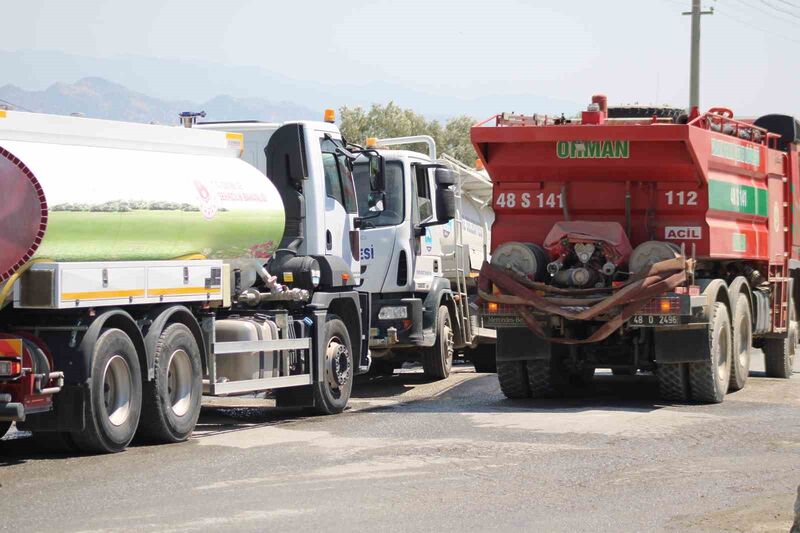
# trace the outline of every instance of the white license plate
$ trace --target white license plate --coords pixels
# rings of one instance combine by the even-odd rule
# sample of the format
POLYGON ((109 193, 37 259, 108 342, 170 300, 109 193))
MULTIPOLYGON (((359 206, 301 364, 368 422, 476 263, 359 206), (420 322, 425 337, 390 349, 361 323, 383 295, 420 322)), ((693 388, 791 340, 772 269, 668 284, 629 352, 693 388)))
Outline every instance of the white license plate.
POLYGON ((679 315, 634 315, 630 320, 630 324, 634 326, 647 327, 667 326, 680 324, 679 315))

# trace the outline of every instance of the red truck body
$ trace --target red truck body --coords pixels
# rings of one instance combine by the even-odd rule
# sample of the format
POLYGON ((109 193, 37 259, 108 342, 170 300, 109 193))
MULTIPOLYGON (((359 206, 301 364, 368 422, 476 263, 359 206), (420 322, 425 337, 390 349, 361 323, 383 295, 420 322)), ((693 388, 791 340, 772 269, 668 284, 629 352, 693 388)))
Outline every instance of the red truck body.
MULTIPOLYGON (((797 120, 781 115, 769 115, 753 121, 736 121, 729 109, 717 108, 699 116, 662 119, 658 117, 610 118, 603 98, 598 98, 579 121, 536 116, 498 115, 471 128, 471 141, 494 183, 492 243, 493 252, 510 243, 521 243, 550 261, 549 276, 486 264, 482 273, 483 298, 517 312, 537 335, 558 343, 583 343, 589 338, 599 341, 611 336, 589 336, 611 318, 594 316, 588 310, 636 278, 635 273, 625 272, 627 265, 612 265, 608 275, 561 276, 567 260, 582 266, 571 251, 553 251, 551 230, 568 220, 574 232, 561 240, 564 250, 576 245, 609 248, 607 235, 623 229, 633 250, 647 242, 667 243, 685 263, 685 278, 667 287, 664 293, 706 295, 710 300, 725 299, 729 318, 735 322, 733 297, 706 293, 710 282, 719 278, 729 289, 737 278, 744 278, 753 323, 756 336, 785 336, 791 322, 790 285, 800 248, 800 199, 800 165, 797 120), (582 306, 578 300, 594 290, 595 295, 582 306), (570 297, 569 306, 559 306, 559 298, 570 297), (768 317, 763 316, 765 296, 769 301, 768 317), (600 222, 606 229, 593 232, 600 222)), ((651 299, 632 297, 616 308, 626 319, 653 304, 651 299)), ((629 332, 629 323, 618 319, 612 336, 618 341, 629 332)), ((572 359, 600 365, 603 357, 576 356, 573 349, 572 359)), ((503 342, 498 339, 498 362, 505 358, 503 342)), ((710 316, 692 321, 707 325, 710 316)), ((525 360, 518 353, 512 359, 525 360)))

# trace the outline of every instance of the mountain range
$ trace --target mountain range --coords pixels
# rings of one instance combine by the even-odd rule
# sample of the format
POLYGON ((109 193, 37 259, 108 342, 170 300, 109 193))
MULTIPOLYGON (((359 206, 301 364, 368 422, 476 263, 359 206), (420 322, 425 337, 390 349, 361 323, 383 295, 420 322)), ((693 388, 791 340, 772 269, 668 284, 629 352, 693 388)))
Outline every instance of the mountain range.
POLYGON ((216 96, 204 102, 193 102, 186 100, 164 100, 131 90, 124 86, 99 77, 87 77, 70 84, 58 82, 41 91, 29 91, 11 84, 0 87, 0 102, 20 110, 58 114, 70 114, 77 113, 88 117, 149 123, 178 124, 178 113, 185 111, 206 111, 206 120, 242 120, 253 119, 269 121, 283 121, 297 119, 318 119, 320 114, 306 107, 286 102, 272 102, 258 98, 237 98, 225 95, 216 96))

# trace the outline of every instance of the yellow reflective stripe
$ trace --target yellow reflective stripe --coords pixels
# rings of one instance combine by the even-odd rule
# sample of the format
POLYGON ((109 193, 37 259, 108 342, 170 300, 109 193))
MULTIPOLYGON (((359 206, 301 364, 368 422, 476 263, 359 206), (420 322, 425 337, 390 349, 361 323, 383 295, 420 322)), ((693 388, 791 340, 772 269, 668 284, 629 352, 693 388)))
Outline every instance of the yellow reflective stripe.
POLYGON ((82 300, 103 299, 129 297, 137 297, 145 295, 145 291, 141 289, 136 289, 132 290, 115 290, 93 291, 77 292, 61 293, 61 300, 82 300))
POLYGON ((148 295, 156 296, 171 295, 203 294, 210 293, 219 293, 221 289, 219 288, 193 287, 182 287, 178 288, 152 288, 148 290, 148 295))
POLYGON ((5 110, 0 110, 0 118, 6 118, 7 114, 5 110))

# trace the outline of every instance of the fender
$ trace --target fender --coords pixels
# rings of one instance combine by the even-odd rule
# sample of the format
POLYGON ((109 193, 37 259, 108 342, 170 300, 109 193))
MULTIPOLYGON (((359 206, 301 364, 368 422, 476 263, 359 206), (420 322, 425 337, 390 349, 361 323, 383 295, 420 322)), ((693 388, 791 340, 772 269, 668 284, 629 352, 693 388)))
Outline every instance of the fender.
POLYGON ((438 325, 436 322, 438 314, 438 308, 442 305, 446 305, 450 314, 452 324, 454 329, 455 345, 458 347, 464 346, 465 342, 461 324, 456 319, 457 315, 450 281, 445 278, 436 278, 432 284, 431 289, 423 302, 423 328, 426 330, 431 330, 435 331, 438 325))
POLYGON ((80 341, 77 345, 72 342, 72 332, 43 332, 39 335, 53 354, 55 370, 65 371, 65 384, 78 385, 85 385, 90 376, 94 346, 104 327, 114 327, 122 330, 130 337, 135 347, 142 366, 143 379, 147 379, 147 373, 144 366, 147 360, 146 351, 143 337, 137 323, 128 312, 117 308, 110 308, 94 317, 83 334, 80 341))
POLYGON ((147 381, 154 379, 154 355, 157 343, 163 331, 171 323, 181 323, 188 327, 197 342, 200 352, 203 371, 207 372, 207 352, 200 325, 189 309, 181 305, 173 305, 153 309, 146 318, 155 317, 147 328, 144 340, 144 345, 146 356, 147 381))
MULTIPOLYGON (((359 293, 351 291, 333 293, 323 292, 316 292, 312 297, 312 301, 307 307, 313 311, 313 319, 315 323, 314 349, 318 348, 324 342, 322 338, 322 326, 326 319, 328 312, 336 314, 344 321, 349 333, 353 352, 354 373, 361 373, 363 367, 364 371, 369 368, 368 349, 368 320, 363 320, 361 310, 359 293)), ((324 377, 324 357, 320 349, 315 365, 314 380, 319 383, 324 377)))

